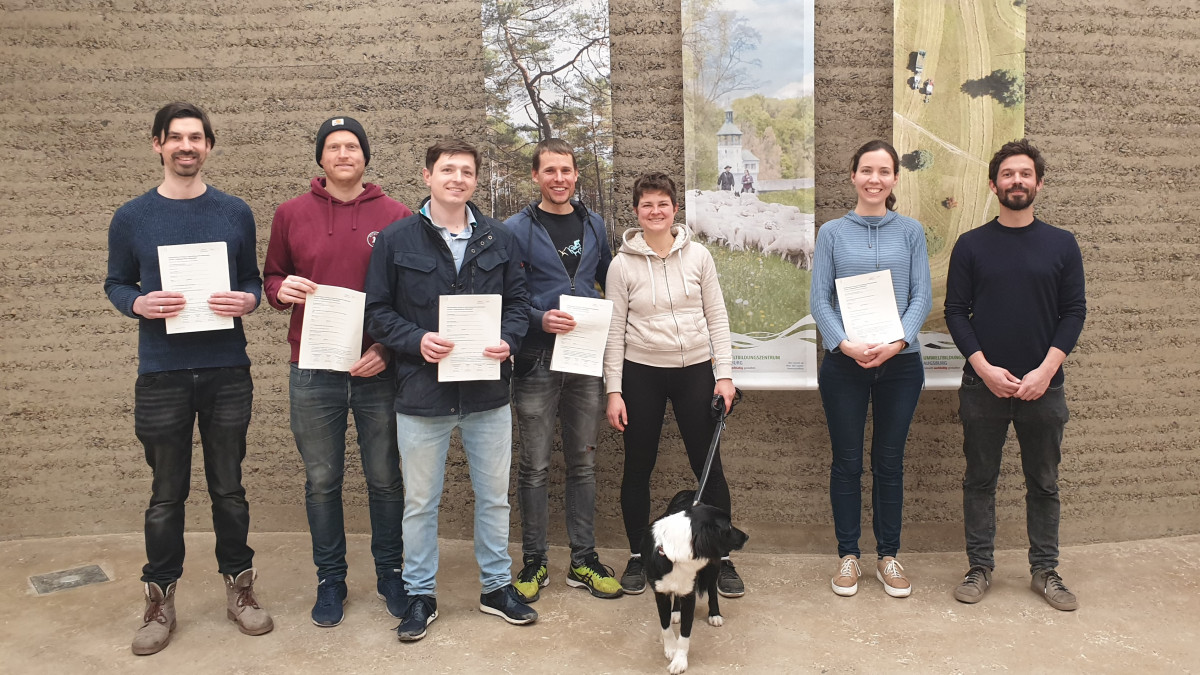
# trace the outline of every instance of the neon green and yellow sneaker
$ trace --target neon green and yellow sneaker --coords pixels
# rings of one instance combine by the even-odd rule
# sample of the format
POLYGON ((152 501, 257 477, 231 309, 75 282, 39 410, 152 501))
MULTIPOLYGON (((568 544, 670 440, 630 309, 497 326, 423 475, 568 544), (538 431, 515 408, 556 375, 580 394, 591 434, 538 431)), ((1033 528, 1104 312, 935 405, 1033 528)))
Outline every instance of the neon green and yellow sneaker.
POLYGON ((526 603, 532 603, 538 599, 541 588, 547 586, 549 582, 548 575, 548 569, 540 554, 525 554, 523 558, 523 567, 513 584, 526 603))
POLYGON ((600 598, 615 598, 621 596, 623 592, 620 584, 611 568, 601 563, 597 554, 593 552, 587 556, 581 565, 573 566, 567 574, 566 582, 570 587, 585 588, 594 596, 600 598))

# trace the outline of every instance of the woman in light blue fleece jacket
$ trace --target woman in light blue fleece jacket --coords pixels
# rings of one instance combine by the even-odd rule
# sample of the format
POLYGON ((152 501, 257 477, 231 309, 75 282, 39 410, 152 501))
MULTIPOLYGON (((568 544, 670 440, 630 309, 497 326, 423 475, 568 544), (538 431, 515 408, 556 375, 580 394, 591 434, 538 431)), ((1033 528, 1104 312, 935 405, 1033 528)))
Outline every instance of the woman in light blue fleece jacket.
POLYGON ((873 523, 878 558, 876 574, 890 597, 907 597, 912 589, 895 557, 899 551, 903 501, 903 462, 905 442, 924 382, 918 333, 932 305, 929 263, 922 224, 893 211, 899 159, 894 147, 883 141, 872 141, 859 148, 851 161, 851 178, 858 196, 856 207, 844 216, 826 223, 818 230, 809 303, 826 351, 819 373, 819 386, 832 446, 830 493, 840 563, 831 587, 839 596, 855 595, 862 572, 858 564, 865 423, 869 404, 873 406, 873 434, 871 452, 873 523), (850 341, 844 328, 834 280, 884 270, 889 270, 904 337, 891 343, 874 344, 850 341))

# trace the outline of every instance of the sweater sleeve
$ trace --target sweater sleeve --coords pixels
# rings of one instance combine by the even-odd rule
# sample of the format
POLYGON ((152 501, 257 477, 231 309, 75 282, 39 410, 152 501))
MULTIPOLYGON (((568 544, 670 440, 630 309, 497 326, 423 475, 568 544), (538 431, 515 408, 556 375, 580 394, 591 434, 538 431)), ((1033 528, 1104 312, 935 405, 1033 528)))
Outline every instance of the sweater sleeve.
POLYGON ((914 228, 910 231, 909 242, 910 268, 908 272, 909 284, 907 291, 908 303, 901 320, 905 335, 905 341, 910 345, 919 345, 919 333, 932 307, 932 291, 931 276, 923 226, 918 221, 912 221, 914 228))
POLYGON ((947 327, 959 352, 966 358, 981 350, 978 340, 971 322, 974 300, 973 295, 972 253, 966 240, 960 237, 953 247, 948 266, 944 310, 947 327))
POLYGON ((130 222, 119 209, 114 215, 110 224, 108 240, 108 270, 104 285, 105 292, 110 301, 118 311, 131 318, 140 318, 132 309, 135 300, 141 295, 140 280, 140 268, 130 236, 130 222))
POLYGON ((623 366, 625 347, 625 338, 628 316, 628 290, 620 262, 618 259, 609 268, 606 279, 606 296, 613 304, 612 317, 604 355, 604 369, 606 393, 622 393, 623 366))
POLYGON ((292 307, 292 303, 283 303, 277 300, 277 296, 283 282, 295 269, 288 240, 288 218, 283 204, 276 210, 273 218, 269 243, 264 264, 264 293, 269 304, 279 310, 286 310, 292 307))
POLYGON ((833 305, 835 270, 834 257, 835 221, 830 221, 819 229, 814 253, 810 286, 810 309, 822 338, 822 343, 825 349, 831 351, 837 350, 841 342, 847 339, 840 313, 833 305))
POLYGON ((1085 277, 1080 249, 1074 235, 1068 234, 1068 239, 1064 245, 1063 262, 1058 291, 1058 308, 1059 320, 1051 344, 1066 354, 1071 353, 1082 331, 1086 316, 1085 277))
POLYGON ((715 379, 732 379, 732 354, 731 339, 728 316, 714 261, 706 248, 698 247, 703 254, 702 277, 702 298, 704 314, 708 329, 710 342, 715 364, 715 379))
POLYGON ((237 253, 236 262, 236 270, 238 290, 254 295, 256 300, 256 307, 260 304, 263 286, 257 259, 256 238, 256 228, 252 210, 247 204, 239 199, 233 214, 234 220, 242 240, 237 253))

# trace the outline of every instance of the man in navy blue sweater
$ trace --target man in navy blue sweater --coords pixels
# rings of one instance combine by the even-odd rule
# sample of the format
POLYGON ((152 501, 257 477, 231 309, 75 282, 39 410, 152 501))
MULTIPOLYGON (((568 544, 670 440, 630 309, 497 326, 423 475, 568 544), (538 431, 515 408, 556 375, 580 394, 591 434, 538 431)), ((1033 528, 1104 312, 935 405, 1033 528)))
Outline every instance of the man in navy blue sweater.
POLYGON ((216 140, 206 114, 193 104, 176 102, 159 109, 152 126, 152 147, 160 156, 164 174, 161 185, 119 207, 110 224, 108 273, 104 286, 108 298, 121 313, 139 320, 138 377, 135 386, 135 429, 153 473, 151 501, 145 515, 145 540, 148 561, 142 571, 146 603, 142 622, 131 647, 136 655, 154 654, 168 645, 175 622, 174 594, 184 561, 184 506, 190 489, 193 428, 198 417, 206 477, 212 509, 218 571, 223 575, 227 593, 227 615, 245 635, 260 635, 273 629, 272 617, 258 605, 254 592, 253 550, 247 545, 249 513, 241 478, 253 389, 241 317, 257 308, 262 288, 256 256, 254 219, 248 205, 204 183, 199 172, 216 140), (183 293, 163 290, 158 255, 159 246, 221 242, 227 247, 230 291, 214 292, 206 301, 213 315, 232 318, 232 329, 168 334, 165 320, 179 316, 187 303, 183 293))
POLYGON ((1079 604, 1057 573, 1060 505, 1057 480, 1063 429, 1069 417, 1064 394, 1062 363, 1075 345, 1086 317, 1085 284, 1080 248, 1072 234, 1034 218, 1032 203, 1043 185, 1044 161, 1036 149, 1025 139, 1004 144, 989 165, 989 186, 1000 202, 999 217, 959 237, 950 257, 945 305, 946 323, 960 352, 968 358, 959 395, 966 465, 963 483, 966 546, 970 569, 953 595, 963 603, 977 603, 987 591, 994 567, 995 495, 1003 448, 1010 422, 1017 433, 1026 485, 1026 512, 1032 589, 1058 610, 1071 611, 1079 604))

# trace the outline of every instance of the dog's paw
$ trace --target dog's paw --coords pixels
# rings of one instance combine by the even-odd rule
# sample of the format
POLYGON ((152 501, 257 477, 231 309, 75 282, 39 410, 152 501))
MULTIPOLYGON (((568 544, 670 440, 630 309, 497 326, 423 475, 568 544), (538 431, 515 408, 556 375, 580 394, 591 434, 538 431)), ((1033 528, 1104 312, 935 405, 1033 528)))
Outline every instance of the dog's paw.
POLYGON ((672 628, 668 628, 663 630, 662 638, 663 642, 664 655, 667 660, 672 660, 675 656, 677 652, 677 639, 672 628))
POLYGON ((711 626, 715 627, 719 627, 723 626, 724 621, 722 615, 713 615, 707 617, 707 623, 711 626))
POLYGON ((673 611, 671 615, 671 624, 679 624, 681 620, 681 612, 677 611, 673 611))
POLYGON ((687 653, 683 651, 679 651, 675 655, 668 667, 668 671, 673 675, 678 675, 685 672, 688 666, 687 653))

